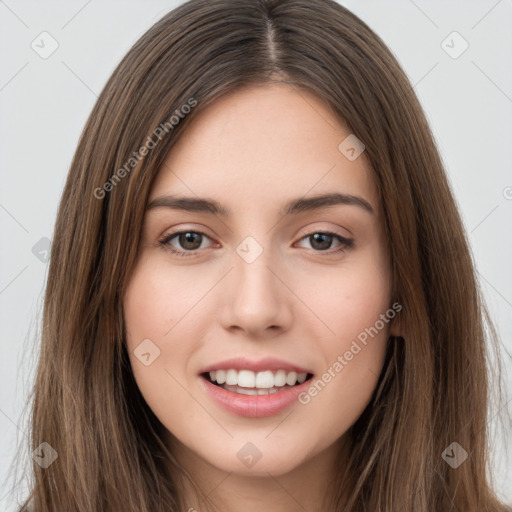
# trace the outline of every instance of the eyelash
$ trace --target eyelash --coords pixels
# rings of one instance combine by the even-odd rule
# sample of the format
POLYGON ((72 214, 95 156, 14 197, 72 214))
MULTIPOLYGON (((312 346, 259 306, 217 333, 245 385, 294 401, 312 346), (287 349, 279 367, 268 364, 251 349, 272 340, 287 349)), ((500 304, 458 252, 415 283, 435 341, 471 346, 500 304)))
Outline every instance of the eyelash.
MULTIPOLYGON (((211 238, 203 232, 196 230, 182 230, 170 234, 163 239, 159 241, 160 246, 164 249, 169 251, 177 256, 184 257, 195 256, 199 250, 193 251, 181 251, 177 250, 170 245, 170 241, 180 234, 191 233, 199 234, 208 238, 211 238)), ((321 234, 335 237, 341 244, 339 248, 333 251, 325 251, 313 250, 317 253, 325 253, 329 255, 343 252, 352 247, 354 243, 353 239, 346 238, 334 232, 326 231, 314 231, 304 236, 300 240, 313 236, 315 234, 321 234)))

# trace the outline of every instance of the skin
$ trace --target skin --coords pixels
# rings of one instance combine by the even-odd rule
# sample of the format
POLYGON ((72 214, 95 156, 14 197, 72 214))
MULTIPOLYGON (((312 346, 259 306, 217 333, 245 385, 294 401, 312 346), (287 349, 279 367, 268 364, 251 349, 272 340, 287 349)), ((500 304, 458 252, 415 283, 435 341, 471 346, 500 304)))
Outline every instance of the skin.
MULTIPOLYGON (((219 407, 200 386, 199 371, 207 365, 240 355, 257 360, 270 355, 310 369, 319 378, 350 347, 353 340, 392 306, 390 264, 377 192, 365 154, 350 162, 337 147, 351 133, 319 98, 305 90, 277 84, 242 89, 221 98, 198 115, 170 152, 155 181, 149 200, 169 194, 213 198, 233 211, 232 218, 160 207, 146 211, 139 257, 124 299, 127 340, 134 377, 148 405, 168 430, 168 446, 202 489, 224 511, 271 511, 318 510, 336 469, 344 466, 346 433, 367 406, 383 365, 387 338, 397 332, 391 321, 306 405, 296 403, 278 415, 258 419, 242 418, 219 407), (289 199, 332 192, 351 194, 365 199, 373 207, 374 215, 355 205, 337 205, 285 216, 278 212, 289 199), (207 236, 198 239, 194 256, 180 258, 158 243, 166 236, 180 229, 204 232, 207 236), (309 235, 327 230, 354 240, 354 245, 341 252, 333 252, 341 246, 335 237, 324 251, 309 235), (236 253, 237 246, 250 235, 264 248, 262 254, 250 265, 236 253), (142 365, 133 352, 143 339, 151 339, 161 353, 149 366, 142 365), (241 463, 236 453, 249 441, 261 451, 262 458, 250 468, 241 463)), ((183 499, 187 507, 201 509, 201 505, 186 486, 183 499)), ((177 250, 188 251, 182 240, 178 235, 168 244, 177 250)))

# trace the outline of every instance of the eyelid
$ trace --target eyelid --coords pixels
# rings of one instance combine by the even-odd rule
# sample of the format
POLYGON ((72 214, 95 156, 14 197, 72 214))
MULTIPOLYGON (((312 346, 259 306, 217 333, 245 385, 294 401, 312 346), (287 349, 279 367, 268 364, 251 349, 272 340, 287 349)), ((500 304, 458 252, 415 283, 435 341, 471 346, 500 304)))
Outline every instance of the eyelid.
MULTIPOLYGON (((190 232, 194 233, 199 234, 213 241, 211 236, 199 229, 195 229, 183 228, 185 229, 180 229, 170 233, 166 235, 161 239, 159 241, 160 244, 167 246, 172 239, 181 234, 190 232)), ((182 251, 192 254, 200 250, 199 249, 195 251, 182 251)))
MULTIPOLYGON (((335 237, 341 245, 335 250, 331 248, 324 251, 318 251, 312 250, 313 253, 331 255, 344 251, 353 247, 354 245, 354 239, 346 237, 334 230, 318 228, 316 229, 312 229, 308 232, 302 235, 295 244, 299 243, 303 240, 308 238, 315 234, 322 234, 335 237)), ((170 245, 170 241, 180 235, 189 232, 199 234, 213 241, 211 237, 200 229, 195 229, 183 228, 170 233, 158 241, 161 247, 169 251, 173 254, 179 256, 196 256, 202 249, 197 249, 193 251, 188 251, 176 249, 170 245)))
POLYGON ((339 230, 335 228, 323 227, 315 227, 309 228, 306 232, 299 236, 299 240, 317 233, 321 233, 335 235, 339 237, 344 240, 349 241, 353 240, 352 235, 346 235, 342 234, 339 230))

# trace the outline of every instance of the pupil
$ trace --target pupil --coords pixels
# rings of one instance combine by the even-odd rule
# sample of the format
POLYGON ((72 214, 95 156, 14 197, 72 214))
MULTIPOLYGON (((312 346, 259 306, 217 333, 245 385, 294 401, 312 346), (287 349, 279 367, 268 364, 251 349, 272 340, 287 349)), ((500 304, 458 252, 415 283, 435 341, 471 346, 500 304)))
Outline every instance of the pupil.
POLYGON ((332 240, 332 235, 330 235, 322 233, 317 233, 309 237, 313 239, 312 247, 315 248, 322 250, 328 249, 330 247, 332 240), (317 247, 315 247, 316 241, 317 243, 320 239, 320 244, 317 244, 317 247))
POLYGON ((179 240, 182 247, 187 249, 194 250, 200 247, 201 243, 200 236, 198 233, 188 232, 180 235, 180 240, 179 240), (199 238, 199 244, 197 244, 197 238, 199 238), (197 237, 195 243, 194 241, 194 237, 197 237))

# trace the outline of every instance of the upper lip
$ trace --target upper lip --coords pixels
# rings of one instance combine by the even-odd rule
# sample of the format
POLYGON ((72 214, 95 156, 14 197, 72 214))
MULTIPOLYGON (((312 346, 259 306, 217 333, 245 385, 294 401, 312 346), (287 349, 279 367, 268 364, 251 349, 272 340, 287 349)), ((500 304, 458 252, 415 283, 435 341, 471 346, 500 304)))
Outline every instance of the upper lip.
POLYGON ((275 358, 270 357, 257 360, 252 360, 242 357, 238 357, 211 364, 203 368, 199 373, 207 373, 211 371, 232 369, 241 370, 250 370, 254 372, 258 372, 268 370, 277 370, 294 371, 298 373, 314 373, 309 370, 295 364, 275 358))

